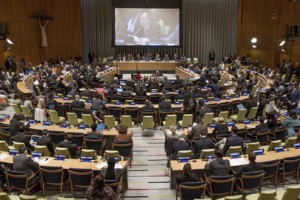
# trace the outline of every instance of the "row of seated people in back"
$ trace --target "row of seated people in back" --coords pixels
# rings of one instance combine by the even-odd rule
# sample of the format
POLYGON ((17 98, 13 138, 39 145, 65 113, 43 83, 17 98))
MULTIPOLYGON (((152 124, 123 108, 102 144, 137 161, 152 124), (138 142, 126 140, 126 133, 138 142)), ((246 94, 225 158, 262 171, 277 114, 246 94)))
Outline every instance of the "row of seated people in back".
MULTIPOLYGON (((257 142, 256 137, 257 133, 268 132, 274 132, 276 128, 287 127, 286 131, 281 137, 284 142, 286 138, 291 137, 298 136, 298 133, 295 132, 293 128, 300 125, 300 121, 296 115, 295 111, 291 110, 288 117, 283 120, 282 124, 279 123, 271 117, 267 122, 266 119, 262 117, 260 119, 259 124, 252 129, 248 130, 246 135, 243 137, 238 136, 239 129, 235 126, 232 127, 230 133, 227 123, 224 123, 224 117, 218 117, 218 122, 212 132, 212 134, 208 134, 208 126, 203 125, 201 117, 196 117, 197 123, 189 130, 187 135, 177 135, 175 130, 172 131, 172 134, 167 136, 166 146, 167 150, 171 154, 170 159, 176 159, 178 151, 184 150, 188 150, 193 149, 193 158, 199 158, 202 150, 205 149, 214 149, 214 148, 223 150, 225 156, 230 146, 240 146, 243 151, 247 148, 247 142, 257 142)), ((272 136, 270 136, 265 139, 272 139, 272 136)))
MULTIPOLYGON (((27 148, 31 151, 34 151, 34 146, 30 144, 30 136, 26 134, 25 128, 29 129, 29 126, 25 127, 23 123, 18 120, 14 117, 10 122, 10 134, 15 142, 19 142, 24 143, 27 148)), ((68 149, 72 158, 76 158, 80 155, 80 151, 81 147, 78 146, 74 143, 72 135, 68 134, 66 139, 57 144, 56 143, 56 147, 62 147, 68 149)), ((49 151, 51 156, 53 156, 55 152, 54 147, 53 141, 51 139, 47 130, 43 130, 45 131, 37 132, 41 137, 37 141, 37 145, 46 146, 49 151)), ((120 126, 118 130, 119 135, 116 135, 113 142, 118 143, 132 143, 132 135, 128 133, 127 126, 120 126)), ((91 127, 91 131, 87 133, 84 137, 88 139, 103 139, 103 135, 102 131, 97 131, 97 124, 93 124, 91 127)), ((105 145, 110 146, 110 143, 105 145)), ((19 114, 14 114, 17 115, 19 114)))
MULTIPOLYGON (((215 155, 216 159, 210 162, 205 165, 205 174, 208 176, 227 176, 233 173, 230 167, 230 163, 229 160, 224 160, 223 158, 223 154, 222 150, 216 150, 215 155)), ((180 175, 176 177, 176 182, 177 184, 189 182, 195 182, 199 181, 199 180, 198 176, 194 173, 192 172, 192 168, 190 163, 186 163, 183 167, 183 174, 180 175)), ((247 172, 251 172, 264 170, 263 169, 261 164, 256 162, 256 154, 254 153, 249 153, 248 157, 249 161, 249 164, 244 166, 241 168, 236 172, 234 172, 238 178, 242 173, 247 172)))

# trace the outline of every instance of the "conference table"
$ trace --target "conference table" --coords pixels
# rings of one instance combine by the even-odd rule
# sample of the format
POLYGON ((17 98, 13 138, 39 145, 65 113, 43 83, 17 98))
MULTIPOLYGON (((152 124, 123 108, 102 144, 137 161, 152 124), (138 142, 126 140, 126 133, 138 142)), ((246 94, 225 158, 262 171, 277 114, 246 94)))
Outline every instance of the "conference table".
MULTIPOLYGON (((81 133, 86 134, 91 131, 91 128, 88 128, 82 129, 72 126, 69 128, 64 128, 59 125, 54 125, 46 126, 40 123, 36 123, 38 124, 31 124, 29 128, 29 129, 39 131, 47 130, 48 131, 64 132, 68 134, 69 133, 81 133)), ((117 129, 115 128, 111 128, 113 129, 105 130, 103 132, 103 136, 112 137, 113 137, 119 134, 117 129)), ((2 124, 9 125, 10 121, 10 119, 3 120, 5 121, 0 122, 2 124)), ((128 128, 128 133, 131 134, 131 130, 132 129, 128 128)))
POLYGON ((17 81, 17 88, 21 93, 30 95, 31 94, 33 93, 33 90, 29 89, 25 84, 23 81, 19 81, 18 83, 17 81))
POLYGON ((227 100, 225 99, 221 99, 217 101, 213 100, 205 102, 206 105, 219 104, 217 105, 224 103, 231 103, 237 101, 243 101, 249 99, 249 95, 247 95, 243 96, 245 95, 241 96, 237 98, 231 98, 227 100))
MULTIPOLYGON (((266 162, 274 160, 281 160, 285 158, 297 156, 300 156, 300 149, 288 148, 281 152, 277 153, 274 151, 270 151, 266 152, 262 155, 256 157, 256 162, 266 162)), ((183 173, 183 167, 185 163, 184 162, 182 163, 177 160, 171 160, 170 163, 170 168, 171 172, 170 179, 170 187, 171 189, 175 188, 176 184, 176 176, 177 176, 183 173)), ((205 165, 207 161, 200 159, 194 159, 188 161, 191 165, 193 172, 194 172, 199 176, 197 177, 202 177, 205 172, 205 165)), ((249 162, 248 157, 247 155, 243 155, 239 158, 232 159, 228 157, 223 158, 230 161, 230 165, 232 169, 237 169, 244 165, 247 165, 249 162)))
POLYGON ((176 67, 175 70, 175 74, 179 76, 181 78, 179 79, 186 80, 198 80, 200 77, 200 75, 195 73, 190 70, 180 67, 176 67))
POLYGON ((118 74, 123 71, 175 71, 176 66, 180 65, 179 64, 178 62, 174 61, 113 61, 113 66, 116 66, 118 69, 118 74))

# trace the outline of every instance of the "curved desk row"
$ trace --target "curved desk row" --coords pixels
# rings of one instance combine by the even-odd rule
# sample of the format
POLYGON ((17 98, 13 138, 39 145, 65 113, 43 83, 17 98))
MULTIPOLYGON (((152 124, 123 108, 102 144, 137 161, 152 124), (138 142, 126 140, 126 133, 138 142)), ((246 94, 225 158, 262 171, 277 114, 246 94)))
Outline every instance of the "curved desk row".
POLYGON ((17 83, 17 88, 21 93, 26 94, 31 94, 34 92, 31 90, 27 87, 26 87, 24 82, 22 81, 18 82, 17 83))
MULTIPOLYGON (((265 154, 256 157, 256 162, 266 162, 276 160, 281 160, 285 158, 297 156, 300 156, 300 149, 288 148, 283 152, 277 153, 274 151, 265 152, 265 154)), ((171 174, 170 179, 170 187, 171 189, 175 188, 176 182, 176 177, 180 174, 182 174, 183 166, 186 163, 181 163, 176 160, 171 160, 170 163, 171 174)), ((195 160, 190 160, 189 163, 191 164, 192 168, 193 171, 200 175, 204 173, 205 165, 207 162, 201 159, 193 159, 195 160)), ((230 164, 232 168, 236 168, 240 167, 249 163, 248 157, 249 156, 245 155, 240 158, 236 159, 231 159, 228 157, 223 158, 226 159, 230 161, 230 164)))

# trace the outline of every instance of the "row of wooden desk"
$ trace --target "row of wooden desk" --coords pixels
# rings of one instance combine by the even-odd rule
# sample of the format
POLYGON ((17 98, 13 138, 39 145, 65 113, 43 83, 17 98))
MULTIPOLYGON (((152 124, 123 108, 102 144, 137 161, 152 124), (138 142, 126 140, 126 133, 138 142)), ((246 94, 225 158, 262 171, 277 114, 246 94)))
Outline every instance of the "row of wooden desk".
MULTIPOLYGON (((277 153, 274 151, 265 152, 265 154, 256 157, 256 162, 266 162, 276 160, 281 160, 285 158, 297 156, 300 156, 300 149, 288 148, 283 152, 277 153)), ((171 160, 170 163, 171 172, 170 181, 170 187, 171 189, 175 188, 176 182, 176 176, 182 174, 184 163, 181 163, 176 160, 171 160)), ((188 162, 192 165, 192 169, 199 177, 203 175, 205 172, 205 164, 208 162, 200 159, 195 159, 188 162)), ((231 168, 233 169, 237 169, 244 165, 247 165, 249 162, 248 157, 249 156, 245 155, 240 158, 235 159, 231 159, 228 157, 223 158, 226 159, 230 161, 231 168)))

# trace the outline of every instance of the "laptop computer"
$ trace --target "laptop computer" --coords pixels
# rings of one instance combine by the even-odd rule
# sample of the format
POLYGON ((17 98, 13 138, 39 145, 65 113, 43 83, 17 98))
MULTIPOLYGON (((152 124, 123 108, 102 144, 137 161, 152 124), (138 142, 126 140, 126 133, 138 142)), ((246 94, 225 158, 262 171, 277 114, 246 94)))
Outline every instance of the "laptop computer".
POLYGON ((105 125, 103 123, 101 124, 97 124, 97 126, 96 130, 103 131, 105 129, 105 125))
POLYGON ((120 93, 124 92, 123 91, 123 89, 121 88, 117 88, 117 92, 120 93))
POLYGON ((238 104, 237 107, 239 110, 244 109, 245 109, 243 105, 244 104, 238 104))
POLYGON ((34 146, 38 144, 37 143, 38 139, 39 139, 42 137, 37 135, 32 135, 30 139, 30 144, 34 146))

